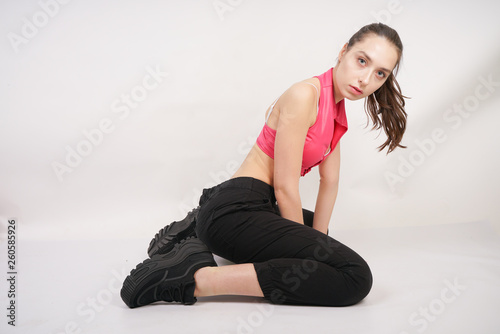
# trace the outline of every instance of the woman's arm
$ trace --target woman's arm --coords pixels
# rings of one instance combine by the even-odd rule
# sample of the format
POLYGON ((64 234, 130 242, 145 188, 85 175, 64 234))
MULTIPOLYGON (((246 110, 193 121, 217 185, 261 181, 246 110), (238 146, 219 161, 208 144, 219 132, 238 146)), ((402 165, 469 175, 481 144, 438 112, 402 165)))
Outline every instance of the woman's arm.
POLYGON ((314 123, 316 116, 315 106, 316 100, 316 90, 311 85, 303 83, 297 83, 289 88, 280 98, 279 102, 280 110, 278 123, 276 131, 274 155, 274 183, 275 195, 279 205, 280 211, 282 217, 303 224, 302 208, 299 190, 299 182, 302 162, 303 150, 308 129, 314 123))
POLYGON ((338 192, 340 161, 340 144, 339 142, 334 150, 319 166, 320 182, 318 194, 315 209, 313 223, 313 228, 327 234, 329 223, 338 192))

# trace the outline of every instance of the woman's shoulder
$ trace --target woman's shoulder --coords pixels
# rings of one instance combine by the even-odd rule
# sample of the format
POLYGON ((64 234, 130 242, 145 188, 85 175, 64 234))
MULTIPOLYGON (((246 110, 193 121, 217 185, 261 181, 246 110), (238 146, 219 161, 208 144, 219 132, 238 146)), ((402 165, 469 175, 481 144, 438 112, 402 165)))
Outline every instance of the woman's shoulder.
POLYGON ((310 127, 316 122, 318 100, 320 91, 312 79, 308 79, 293 84, 290 88, 285 91, 278 101, 278 106, 280 110, 280 114, 284 112, 298 120, 302 119, 310 127))
POLYGON ((302 103, 315 102, 319 96, 320 92, 320 81, 316 78, 310 78, 308 79, 294 83, 285 93, 284 95, 293 102, 298 103, 296 102, 302 103))

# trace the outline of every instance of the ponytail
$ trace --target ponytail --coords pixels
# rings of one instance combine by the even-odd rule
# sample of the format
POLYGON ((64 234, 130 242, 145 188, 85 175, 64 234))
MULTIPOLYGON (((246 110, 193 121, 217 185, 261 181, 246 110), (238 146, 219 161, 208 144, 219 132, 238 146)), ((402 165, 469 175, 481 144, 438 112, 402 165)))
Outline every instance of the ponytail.
POLYGON ((393 73, 391 73, 384 84, 376 91, 365 99, 365 112, 371 119, 373 123, 372 131, 382 128, 387 136, 387 140, 382 145, 377 148, 381 151, 388 146, 388 153, 392 152, 396 147, 407 148, 400 144, 406 129, 407 118, 407 114, 404 109, 405 105, 404 96, 402 95, 400 87, 393 73))

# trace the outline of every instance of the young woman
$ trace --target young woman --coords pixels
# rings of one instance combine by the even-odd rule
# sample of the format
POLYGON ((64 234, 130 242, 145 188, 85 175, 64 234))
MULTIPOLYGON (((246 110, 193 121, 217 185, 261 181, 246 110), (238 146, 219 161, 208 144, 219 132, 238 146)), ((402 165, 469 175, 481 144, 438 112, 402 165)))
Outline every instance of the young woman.
POLYGON ((323 74, 294 84, 279 97, 267 111, 265 124, 255 144, 242 164, 232 178, 216 186, 203 190, 198 206, 181 221, 172 223, 161 230, 150 243, 148 253, 151 258, 138 265, 125 280, 121 293, 122 300, 132 308, 160 301, 174 301, 192 305, 200 296, 227 295, 261 296, 273 303, 305 305, 340 306, 352 305, 362 300, 371 291, 372 275, 367 263, 354 251, 326 234, 337 194, 340 159, 339 140, 348 129, 343 99, 356 100, 366 97, 365 108, 374 124, 373 128, 383 128, 388 138, 379 150, 388 147, 388 153, 400 146, 406 125, 405 103, 395 76, 399 67, 403 47, 397 32, 384 24, 378 23, 365 26, 359 30, 340 51, 337 65, 323 74), (302 209, 298 180, 317 165, 319 169, 320 183, 314 212, 302 209), (236 264, 218 267, 212 253, 232 261, 236 264))

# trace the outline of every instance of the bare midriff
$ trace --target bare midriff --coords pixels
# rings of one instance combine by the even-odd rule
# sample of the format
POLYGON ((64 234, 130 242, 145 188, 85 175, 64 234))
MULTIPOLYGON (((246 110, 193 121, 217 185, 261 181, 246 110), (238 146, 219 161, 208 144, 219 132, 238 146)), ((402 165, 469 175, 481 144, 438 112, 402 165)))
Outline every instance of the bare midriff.
POLYGON ((255 143, 245 159, 239 168, 231 178, 242 177, 252 177, 260 180, 272 186, 273 186, 274 164, 274 160, 267 155, 260 149, 256 143, 255 143))

